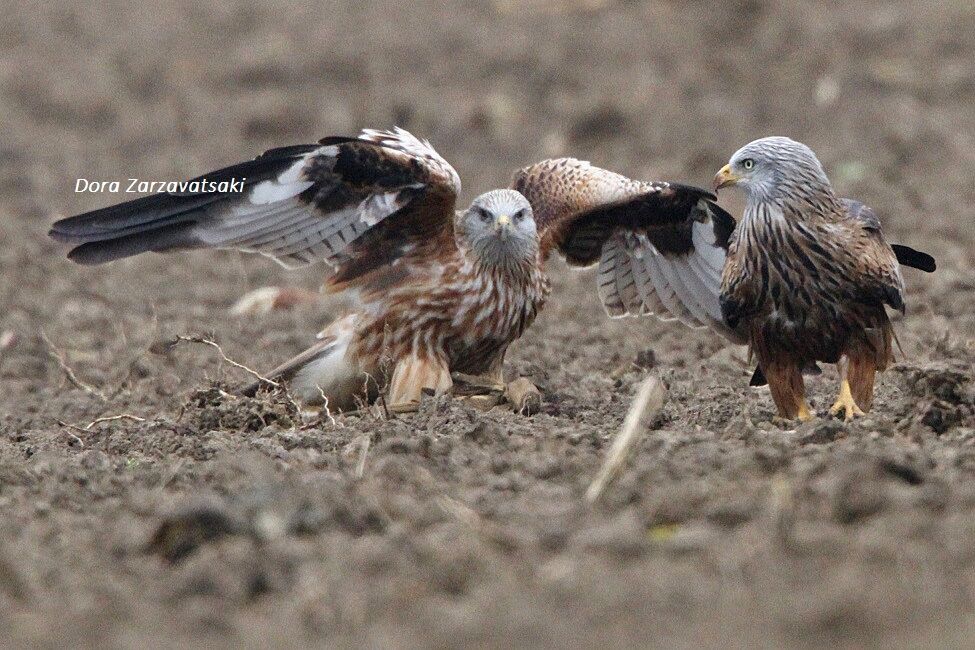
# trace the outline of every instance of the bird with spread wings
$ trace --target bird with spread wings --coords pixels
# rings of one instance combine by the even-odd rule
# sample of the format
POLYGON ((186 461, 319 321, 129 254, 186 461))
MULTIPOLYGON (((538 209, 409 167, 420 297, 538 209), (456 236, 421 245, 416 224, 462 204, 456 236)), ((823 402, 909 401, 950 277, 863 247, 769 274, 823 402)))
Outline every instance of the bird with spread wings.
POLYGON ((317 344, 270 373, 270 378, 288 382, 293 393, 305 402, 325 401, 331 408, 348 409, 386 389, 391 407, 416 403, 424 391, 445 392, 452 387, 452 373, 480 375, 499 383, 506 349, 532 323, 550 291, 543 264, 555 251, 577 266, 611 259, 632 239, 663 260, 652 267, 655 281, 677 283, 685 270, 690 288, 714 303, 684 308, 673 290, 647 294, 645 282, 620 289, 600 287, 606 305, 619 314, 643 297, 648 311, 659 307, 708 320, 721 317, 714 291, 723 257, 719 250, 688 261, 685 254, 696 245, 708 251, 725 241, 735 222, 706 190, 674 184, 634 181, 575 159, 548 160, 517 172, 511 187, 481 194, 463 211, 454 211, 461 184, 458 174, 428 143, 401 129, 390 131, 364 130, 357 138, 329 137, 316 144, 273 149, 253 160, 207 174, 208 182, 246 178, 242 193, 207 192, 153 195, 55 222, 49 235, 74 246, 68 257, 81 264, 99 264, 149 251, 163 252, 201 248, 233 249, 266 254, 289 268, 324 260, 332 269, 326 288, 355 294, 357 309, 328 326, 317 344), (630 239, 607 239, 622 228, 630 239))

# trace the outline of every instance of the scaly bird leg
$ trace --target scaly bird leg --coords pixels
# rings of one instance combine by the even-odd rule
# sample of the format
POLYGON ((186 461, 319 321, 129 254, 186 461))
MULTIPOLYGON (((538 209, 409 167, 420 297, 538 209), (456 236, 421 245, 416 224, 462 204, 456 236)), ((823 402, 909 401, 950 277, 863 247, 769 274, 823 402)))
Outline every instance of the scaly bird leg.
POLYGON ((446 363, 439 359, 426 358, 411 354, 403 357, 396 364, 391 379, 388 400, 388 410, 399 413, 416 411, 425 390, 433 391, 437 396, 450 391, 452 387, 452 379, 446 363))
POLYGON ((815 414, 807 402, 804 399, 797 407, 796 414, 792 417, 785 415, 780 411, 778 415, 773 416, 772 420, 775 424, 787 427, 793 425, 794 421, 807 422, 814 418, 815 414))
POLYGON ((504 392, 505 388, 505 384, 493 376, 485 374, 483 375, 471 375, 455 372, 450 374, 453 382, 453 395, 462 396, 493 394, 499 394, 504 392))
POLYGON ((848 377, 849 361, 848 356, 842 356, 837 364, 840 374, 841 383, 839 395, 836 401, 829 410, 831 415, 838 415, 842 410, 844 413, 844 420, 848 422, 854 419, 854 417, 865 415, 856 403, 853 397, 848 377))
POLYGON ((778 411, 778 417, 784 420, 797 419, 804 422, 812 419, 814 415, 805 397, 805 391, 803 379, 799 365, 787 357, 783 357, 779 360, 763 363, 760 358, 760 366, 768 382, 769 388, 778 411))
POLYGON ((797 419, 803 422, 811 420, 814 416, 808 403, 804 399, 799 406, 797 415, 797 419))

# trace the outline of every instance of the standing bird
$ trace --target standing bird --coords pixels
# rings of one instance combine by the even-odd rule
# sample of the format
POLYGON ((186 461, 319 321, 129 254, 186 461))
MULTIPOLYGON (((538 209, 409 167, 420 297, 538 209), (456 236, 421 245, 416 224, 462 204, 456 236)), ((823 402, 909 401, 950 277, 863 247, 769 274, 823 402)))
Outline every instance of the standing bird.
MULTIPOLYGON (((493 190, 477 197, 465 211, 454 211, 461 184, 458 174, 428 143, 401 129, 390 131, 364 130, 357 138, 329 137, 314 145, 300 145, 271 150, 253 160, 205 175, 209 189, 224 181, 244 179, 241 192, 207 191, 157 194, 55 222, 49 234, 55 239, 75 244, 68 257, 82 264, 98 264, 148 251, 164 252, 198 248, 232 249, 262 253, 291 268, 321 260, 333 267, 327 290, 355 292, 357 309, 327 326, 317 344, 270 373, 269 378, 288 382, 293 393, 305 403, 324 402, 332 409, 348 409, 388 388, 388 402, 395 408, 417 402, 425 389, 443 393, 452 387, 452 372, 483 376, 493 384, 500 383, 505 352, 533 321, 550 291, 543 263, 556 250, 575 263, 589 263, 600 255, 599 234, 617 222, 687 223, 690 219, 707 220, 713 210, 730 220, 712 201, 717 197, 704 190, 665 183, 639 183, 573 159, 546 161, 518 173, 511 189, 493 190)), ((668 246, 684 246, 677 238, 668 246)))
MULTIPOLYGON (((556 217, 559 226, 544 228, 571 265, 598 264, 598 292, 610 317, 653 315, 695 327, 709 326, 734 343, 750 345, 759 362, 750 385, 769 385, 780 417, 808 419, 812 414, 805 400, 802 373, 819 373, 817 361, 840 364, 841 392, 830 412, 850 418, 871 407, 874 373, 890 362, 892 330, 884 305, 903 311, 903 283, 897 263, 931 272, 937 267, 933 257, 901 245, 888 246, 881 235, 879 220, 871 209, 853 200, 837 198, 817 159, 809 148, 786 138, 766 138, 743 147, 715 177, 716 189, 738 184, 748 195, 748 206, 740 223, 702 194, 684 210, 646 210, 647 185, 573 160, 545 161, 516 174, 513 186, 530 199, 540 223, 549 223, 550 215, 573 214, 572 203, 586 196, 590 207, 574 218, 556 217), (560 200, 553 200, 553 188, 563 188, 560 200)), ((691 192, 683 187, 676 195, 689 199, 691 192)))
POLYGON ((805 420, 813 417, 805 397, 802 370, 821 362, 838 364, 841 390, 829 413, 843 413, 847 421, 872 407, 875 373, 886 368, 892 359, 893 331, 885 306, 904 313, 904 285, 898 262, 933 272, 935 264, 931 257, 905 247, 892 248, 884 239, 876 213, 862 203, 838 197, 812 149, 785 137, 768 137, 751 142, 737 151, 715 177, 715 189, 734 186, 743 189, 747 202, 743 217, 729 243, 720 296, 722 315, 726 325, 748 339, 781 417, 805 420))

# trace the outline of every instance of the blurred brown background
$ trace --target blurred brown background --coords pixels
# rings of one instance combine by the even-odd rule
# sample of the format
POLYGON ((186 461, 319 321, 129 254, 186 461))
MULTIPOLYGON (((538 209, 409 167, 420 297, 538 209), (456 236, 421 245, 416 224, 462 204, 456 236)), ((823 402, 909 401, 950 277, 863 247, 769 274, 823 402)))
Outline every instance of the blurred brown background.
MULTIPOLYGON (((975 487, 970 444, 975 431, 973 222, 975 151, 975 7, 967 0, 936 2, 497 0, 489 2, 102 2, 8 3, 0 13, 0 351, 0 632, 16 643, 243 643, 432 644, 736 643, 791 644, 927 641, 942 644, 967 637, 975 589, 975 487), (264 369, 302 349, 339 308, 332 302, 244 320, 226 311, 244 291, 267 284, 319 285, 323 268, 286 274, 267 260, 226 253, 145 256, 98 268, 75 268, 45 233, 51 220, 130 197, 74 193, 75 180, 180 180, 253 156, 271 147, 395 124, 426 138, 460 171, 467 199, 508 181, 513 169, 545 157, 570 154, 629 175, 704 184, 739 146, 762 135, 790 135, 816 150, 841 193, 864 200, 880 213, 888 238, 931 251, 942 265, 933 277, 909 271, 909 315, 897 325, 906 356, 878 387, 877 413, 850 427, 820 422, 798 432, 773 428, 767 392, 749 389, 741 356, 711 335, 653 321, 608 321, 594 296, 592 274, 553 268, 557 289, 538 323, 512 351, 509 373, 530 375, 546 392, 546 412, 534 418, 474 413, 454 404, 384 424, 355 418, 297 433, 287 426, 220 419, 261 405, 212 405, 192 391, 246 380, 203 347, 152 356, 149 345, 174 333, 208 333, 236 360, 264 369), (318 524, 262 542, 236 529, 175 565, 140 550, 167 515, 206 492, 224 515, 312 507, 318 524), (634 359, 662 375, 672 388, 668 410, 607 505, 587 510, 579 499, 643 372, 634 359), (373 436, 368 477, 356 481, 350 470, 362 431, 373 436), (40 331, 82 380, 107 396, 104 401, 68 383, 40 331), (95 418, 123 413, 145 418, 86 427, 95 418), (783 542, 782 517, 799 531, 783 542)), ((834 388, 829 373, 812 386, 822 412, 834 388)))

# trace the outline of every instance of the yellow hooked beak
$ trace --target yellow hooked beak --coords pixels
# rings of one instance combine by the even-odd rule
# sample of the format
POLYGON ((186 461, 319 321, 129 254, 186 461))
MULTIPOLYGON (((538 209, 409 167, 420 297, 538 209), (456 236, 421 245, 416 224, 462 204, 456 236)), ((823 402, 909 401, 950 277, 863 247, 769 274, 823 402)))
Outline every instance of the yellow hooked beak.
POLYGON ((496 232, 506 232, 511 224, 511 220, 510 216, 506 215, 500 215, 496 220, 495 224, 495 228, 496 232))
POLYGON ((730 164, 725 164, 714 177, 713 186, 716 191, 726 187, 732 186, 738 183, 741 177, 737 175, 731 170, 730 164))

